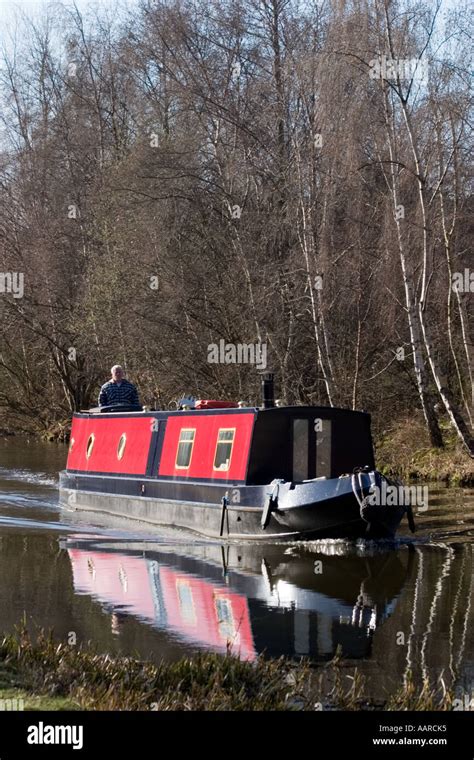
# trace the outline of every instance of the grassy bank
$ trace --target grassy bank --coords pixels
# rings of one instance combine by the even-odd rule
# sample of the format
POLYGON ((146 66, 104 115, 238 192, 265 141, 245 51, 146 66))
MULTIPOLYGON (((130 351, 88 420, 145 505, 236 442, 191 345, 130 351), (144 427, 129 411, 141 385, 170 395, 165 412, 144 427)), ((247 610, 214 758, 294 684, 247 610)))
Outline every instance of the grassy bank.
POLYGON ((273 660, 260 657, 254 662, 241 661, 229 652, 225 655, 205 653, 173 663, 157 665, 127 657, 112 657, 84 647, 69 646, 55 641, 51 634, 41 633, 33 640, 23 628, 16 636, 6 636, 0 644, 0 699, 21 699, 26 710, 205 710, 209 711, 366 710, 452 710, 454 695, 444 688, 432 688, 427 684, 417 687, 410 679, 383 703, 374 704, 365 692, 365 680, 356 669, 348 667, 339 654, 328 664, 314 667, 308 662, 295 663, 283 658, 273 660))
POLYGON ((442 450, 431 447, 427 432, 422 420, 416 417, 410 417, 395 423, 376 440, 376 460, 378 468, 386 475, 399 476, 405 479, 416 479, 428 481, 441 481, 451 485, 464 486, 474 484, 474 461, 460 443, 457 436, 449 424, 441 422, 444 444, 442 450))

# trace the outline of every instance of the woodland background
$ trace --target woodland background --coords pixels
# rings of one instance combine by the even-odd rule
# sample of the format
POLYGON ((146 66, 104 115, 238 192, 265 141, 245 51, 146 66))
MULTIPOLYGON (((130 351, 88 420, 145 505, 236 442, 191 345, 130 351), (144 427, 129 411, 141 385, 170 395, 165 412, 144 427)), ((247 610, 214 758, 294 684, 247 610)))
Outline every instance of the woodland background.
POLYGON ((472 291, 452 288, 453 277, 472 266, 472 99, 469 76, 472 26, 465 3, 407 0, 217 0, 171 0, 100 6, 82 13, 72 4, 54 4, 37 20, 21 17, 3 29, 0 68, 0 270, 24 273, 24 297, 0 293, 0 415, 15 427, 42 430, 95 402, 112 364, 122 363, 140 391, 141 401, 166 406, 184 394, 259 402, 261 380, 254 366, 208 363, 210 343, 267 343, 269 368, 276 373, 278 396, 288 403, 328 404, 370 410, 378 427, 418 414, 433 446, 441 445, 440 420, 445 420, 465 448, 472 450, 472 291), (408 77, 382 66, 380 76, 372 76, 375 61, 419 61, 419 67, 408 77))

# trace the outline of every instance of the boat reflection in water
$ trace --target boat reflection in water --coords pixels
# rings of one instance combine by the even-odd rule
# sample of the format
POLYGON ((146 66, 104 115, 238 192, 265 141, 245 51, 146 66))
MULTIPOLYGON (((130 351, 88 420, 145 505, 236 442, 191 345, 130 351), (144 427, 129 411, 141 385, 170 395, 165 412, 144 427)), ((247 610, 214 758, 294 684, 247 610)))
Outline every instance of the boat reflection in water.
POLYGON ((184 547, 166 546, 147 542, 93 541, 72 537, 65 541, 72 566, 75 593, 90 595, 112 613, 112 630, 119 630, 121 615, 132 616, 191 646, 223 652, 229 647, 243 659, 254 659, 262 650, 271 655, 306 655, 323 659, 332 657, 340 644, 345 657, 360 658, 370 654, 373 633, 393 611, 411 567, 412 553, 408 547, 366 550, 343 542, 324 542, 295 546, 227 546, 199 544, 184 547))

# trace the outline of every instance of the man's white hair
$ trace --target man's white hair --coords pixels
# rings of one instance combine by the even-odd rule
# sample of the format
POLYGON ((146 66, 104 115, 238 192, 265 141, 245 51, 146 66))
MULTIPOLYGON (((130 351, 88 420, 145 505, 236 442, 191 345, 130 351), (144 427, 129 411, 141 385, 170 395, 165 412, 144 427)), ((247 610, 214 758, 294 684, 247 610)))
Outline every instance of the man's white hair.
POLYGON ((114 365, 111 369, 111 373, 112 373, 116 370, 119 369, 123 370, 123 368, 122 366, 117 364, 118 365, 114 365))

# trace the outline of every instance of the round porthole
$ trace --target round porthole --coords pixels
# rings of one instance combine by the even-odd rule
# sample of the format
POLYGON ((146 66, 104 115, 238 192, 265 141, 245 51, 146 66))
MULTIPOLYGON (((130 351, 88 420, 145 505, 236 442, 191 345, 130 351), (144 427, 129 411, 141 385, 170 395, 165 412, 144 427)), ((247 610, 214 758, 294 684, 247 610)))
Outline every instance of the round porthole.
POLYGON ((74 438, 72 438, 70 439, 69 448, 69 452, 72 452, 74 445, 75 441, 74 438))
POLYGON ((86 448, 86 458, 89 459, 92 453, 93 447, 94 447, 95 437, 92 433, 89 437, 86 448))
POLYGON ((124 454, 126 443, 127 438, 125 433, 123 433, 120 438, 118 443, 117 450, 117 456, 118 460, 121 460, 124 454))

